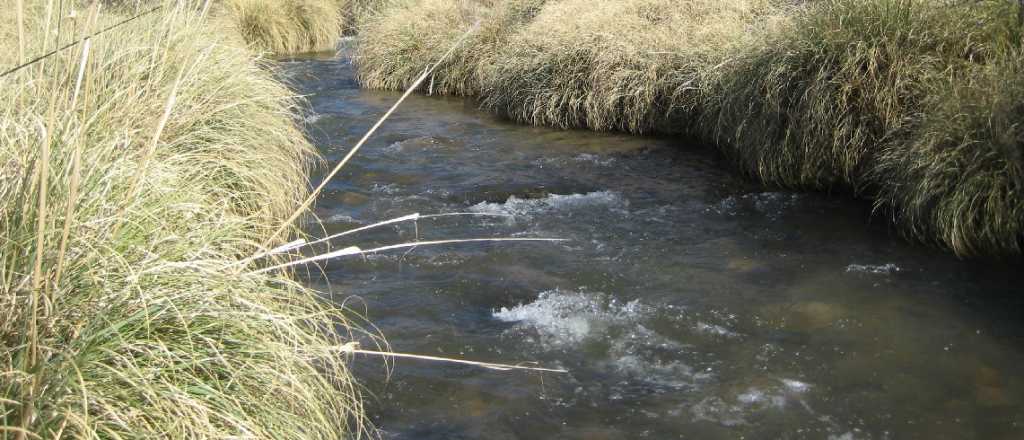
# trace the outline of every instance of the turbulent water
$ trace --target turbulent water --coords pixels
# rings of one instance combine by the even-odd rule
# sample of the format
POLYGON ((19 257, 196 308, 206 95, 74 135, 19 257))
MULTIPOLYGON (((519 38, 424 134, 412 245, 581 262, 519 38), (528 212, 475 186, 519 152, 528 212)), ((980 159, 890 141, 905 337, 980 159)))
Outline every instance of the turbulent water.
MULTIPOLYGON (((990 439, 1024 439, 1024 350, 1020 262, 971 263, 901 240, 865 205, 842 196, 796 193, 758 186, 739 177, 710 150, 680 141, 519 126, 479 113, 471 101, 413 96, 329 187, 316 208, 326 230, 309 227, 315 235, 342 231, 409 214, 467 213, 403 223, 345 237, 338 245, 367 247, 413 241, 486 237, 567 239, 561 243, 482 243, 418 247, 332 261, 308 281, 362 311, 386 335, 393 351, 502 363, 532 361, 541 366, 568 369, 567 374, 502 371, 401 359, 389 371, 378 358, 356 358, 356 370, 367 390, 370 417, 384 439, 990 439)), ((344 56, 325 55, 285 61, 282 73, 310 100, 309 131, 330 164, 335 164, 399 95, 359 90, 344 56)))

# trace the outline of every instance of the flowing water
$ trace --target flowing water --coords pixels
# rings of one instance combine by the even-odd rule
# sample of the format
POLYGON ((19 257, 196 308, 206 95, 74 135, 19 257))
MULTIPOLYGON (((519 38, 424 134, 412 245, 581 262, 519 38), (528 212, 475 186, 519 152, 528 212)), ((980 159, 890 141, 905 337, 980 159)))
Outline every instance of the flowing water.
MULTIPOLYGON (((518 126, 479 112, 469 100, 413 96, 346 168, 320 199, 316 211, 327 231, 311 228, 313 234, 333 233, 409 214, 473 213, 478 215, 427 218, 352 235, 337 244, 364 247, 421 240, 496 237, 552 237, 570 240, 563 243, 482 243, 422 247, 330 261, 308 281, 364 311, 396 351, 491 362, 535 361, 542 366, 568 369, 568 374, 493 371, 476 367, 399 359, 388 372, 379 358, 356 357, 355 369, 368 393, 368 412, 381 437, 388 439, 1024 439, 1024 350, 1020 262, 967 262, 899 239, 867 204, 844 197, 774 190, 742 179, 711 150, 676 140, 518 126)), ((330 165, 335 164, 400 94, 359 90, 345 56, 331 54, 284 61, 283 73, 310 99, 309 131, 330 165)))

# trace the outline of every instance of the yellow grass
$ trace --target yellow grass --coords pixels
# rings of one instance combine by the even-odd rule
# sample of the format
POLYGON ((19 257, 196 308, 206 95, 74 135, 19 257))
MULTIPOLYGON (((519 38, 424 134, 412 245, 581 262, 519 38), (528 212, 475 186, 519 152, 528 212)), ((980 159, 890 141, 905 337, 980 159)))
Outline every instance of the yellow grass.
MULTIPOLYGON (((260 244, 298 207, 308 191, 307 172, 316 156, 294 120, 296 102, 223 20, 230 18, 220 13, 199 17, 200 4, 167 2, 164 9, 0 80, 0 438, 345 438, 357 434, 363 424, 359 392, 336 348, 350 341, 345 313, 283 274, 245 274, 233 263, 258 251, 260 244)), ((24 0, 24 53, 36 54, 126 18, 115 11, 94 14, 77 3, 74 17, 49 0, 24 0)), ((15 14, 0 15, 0 37, 16 42, 19 28, 15 14)), ((0 67, 16 65, 21 48, 0 45, 0 67)), ((0 10, 15 11, 21 1, 0 0, 0 10)))
POLYGON ((340 6, 336 0, 223 0, 241 36, 259 50, 280 54, 327 50, 332 49, 341 36, 345 17, 340 6))

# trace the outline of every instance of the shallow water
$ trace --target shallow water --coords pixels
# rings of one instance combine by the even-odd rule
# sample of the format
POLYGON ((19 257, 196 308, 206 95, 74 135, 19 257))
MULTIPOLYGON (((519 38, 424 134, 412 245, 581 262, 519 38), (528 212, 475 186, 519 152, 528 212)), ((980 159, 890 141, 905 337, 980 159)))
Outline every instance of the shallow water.
MULTIPOLYGON (((551 237, 569 239, 564 243, 493 243, 425 247, 333 261, 308 282, 355 302, 386 337, 395 351, 505 363, 528 361, 569 370, 568 374, 493 371, 473 367, 398 360, 388 378, 380 359, 357 358, 355 368, 370 395, 367 410, 385 439, 669 439, 1024 439, 1024 379, 1017 368, 1024 363, 1020 262, 968 262, 898 239, 864 203, 842 198, 765 188, 740 178, 710 150, 671 140, 518 126, 478 112, 470 100, 413 96, 329 187, 316 208, 329 233, 409 214, 472 213, 481 215, 439 217, 363 233, 339 244, 365 247, 417 240, 493 237, 551 237)), ((350 64, 340 56, 320 55, 285 61, 283 72, 310 101, 309 132, 331 165, 335 164, 400 94, 358 90, 350 64)))

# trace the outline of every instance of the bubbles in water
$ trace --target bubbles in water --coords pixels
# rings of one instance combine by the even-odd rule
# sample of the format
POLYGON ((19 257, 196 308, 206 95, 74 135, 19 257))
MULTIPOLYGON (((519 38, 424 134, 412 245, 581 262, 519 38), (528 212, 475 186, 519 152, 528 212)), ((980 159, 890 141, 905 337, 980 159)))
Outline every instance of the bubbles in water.
POLYGON ((790 392, 797 393, 804 393, 810 390, 811 386, 808 384, 800 381, 789 379, 781 379, 784 385, 790 392))
POLYGON ((314 124, 322 118, 321 114, 311 112, 310 114, 306 115, 303 119, 305 123, 310 124, 314 124))
POLYGON ((403 142, 395 142, 388 145, 379 149, 380 152, 384 154, 397 154, 402 153, 404 149, 403 142))
POLYGON ((759 389, 751 388, 748 391, 737 396, 737 401, 742 404, 748 406, 753 406, 757 405, 778 408, 783 408, 786 404, 786 400, 784 396, 776 394, 771 394, 759 389))
POLYGON ((612 158, 607 158, 594 154, 587 153, 583 153, 578 155, 573 158, 574 161, 579 162, 591 163, 602 167, 609 166, 616 161, 612 158))
POLYGON ((339 213, 340 214, 334 214, 329 217, 325 219, 325 223, 341 223, 362 224, 363 222, 348 215, 339 213))
POLYGON ((708 421, 720 424, 729 427, 746 424, 747 422, 744 416, 743 409, 739 406, 729 404, 719 397, 713 396, 704 399, 690 409, 692 415, 695 421, 708 421))
POLYGON ((689 364, 688 346, 652 330, 646 323, 656 316, 657 310, 636 300, 623 302, 604 294, 579 291, 554 290, 541 293, 536 301, 510 308, 503 308, 493 313, 494 318, 507 322, 516 322, 516 326, 506 332, 527 343, 538 351, 588 351, 589 362, 577 368, 600 374, 612 374, 620 378, 606 385, 592 384, 592 391, 622 397, 641 389, 643 394, 676 390, 693 387, 696 382, 710 377, 705 371, 697 372, 689 364))
POLYGON ((583 164, 594 165, 600 167, 606 167, 610 166, 615 162, 614 158, 602 156, 597 154, 587 153, 582 153, 575 156, 570 159, 564 156, 548 157, 544 157, 538 158, 532 161, 533 166, 543 167, 549 165, 559 167, 563 167, 571 161, 576 163, 583 164))
POLYGON ((620 208, 629 205, 627 201, 618 194, 610 191, 601 191, 582 194, 576 194, 564 195, 552 194, 542 198, 530 199, 521 199, 512 195, 505 203, 495 203, 481 202, 468 209, 473 212, 518 216, 525 216, 554 211, 576 210, 603 206, 620 208))
POLYGON ((846 267, 846 272, 855 272, 877 274, 890 274, 899 272, 902 270, 898 265, 891 263, 881 265, 871 265, 851 264, 846 267))
POLYGON ((398 193, 401 189, 397 184, 391 183, 387 184, 383 184, 375 183, 371 188, 372 192, 385 195, 393 195, 398 193))
POLYGON ((809 384, 791 379, 780 379, 780 385, 771 385, 756 387, 752 386, 730 398, 717 395, 706 397, 689 409, 695 421, 709 421, 729 427, 747 424, 748 417, 764 411, 774 410, 778 411, 785 410, 791 402, 799 402, 802 408, 808 412, 813 413, 803 400, 803 395, 812 388, 809 384))
POLYGON ((696 331, 703 334, 728 338, 736 338, 740 336, 739 334, 721 325, 702 322, 698 322, 695 326, 696 331))
POLYGON ((721 215, 736 216, 746 213, 755 213, 766 216, 770 219, 775 220, 782 216, 786 211, 800 201, 803 196, 795 193, 767 192, 763 193, 751 193, 738 196, 731 196, 711 206, 707 210, 721 215))
POLYGON ((542 345, 548 348, 569 346, 581 343, 592 334, 607 330, 610 326, 633 323, 642 318, 649 310, 637 300, 625 303, 613 299, 607 300, 604 295, 581 292, 567 292, 557 289, 540 293, 537 300, 531 303, 508 308, 504 307, 493 313, 494 318, 507 322, 517 322, 520 329, 529 329, 537 333, 542 345))

